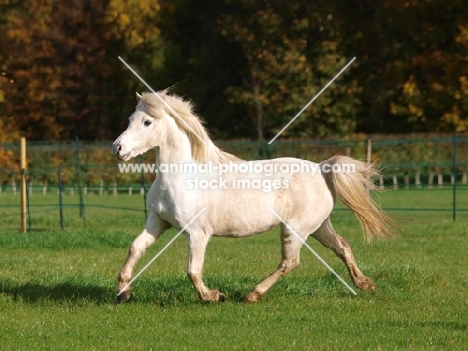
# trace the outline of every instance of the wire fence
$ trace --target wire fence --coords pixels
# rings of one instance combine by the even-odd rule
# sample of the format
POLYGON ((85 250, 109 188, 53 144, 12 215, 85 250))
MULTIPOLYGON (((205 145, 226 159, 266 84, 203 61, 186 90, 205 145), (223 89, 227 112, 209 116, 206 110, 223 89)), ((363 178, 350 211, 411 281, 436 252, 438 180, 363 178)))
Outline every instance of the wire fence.
MULTIPOLYGON (((380 166, 383 177, 375 180, 381 188, 412 190, 428 189, 446 191, 451 191, 452 205, 419 206, 388 208, 386 210, 423 211, 440 211, 451 212, 454 220, 458 213, 467 212, 465 205, 457 206, 457 195, 468 190, 468 136, 455 136, 426 139, 412 139, 350 140, 321 140, 277 141, 270 145, 261 142, 239 141, 226 141, 216 143, 222 149, 246 160, 293 157, 319 162, 337 154, 343 154, 359 159, 377 162, 380 166)), ((155 177, 155 173, 132 173, 120 172, 117 161, 113 155, 110 144, 76 140, 53 142, 27 142, 27 168, 26 175, 27 183, 29 230, 31 230, 31 217, 38 216, 47 211, 55 211, 61 208, 77 208, 86 227, 86 210, 95 208, 138 212, 146 216, 146 193, 155 177), (119 205, 120 201, 93 201, 98 197, 123 194, 142 197, 137 201, 132 201, 132 205, 119 205), (41 196, 50 199, 49 202, 31 201, 41 196), (58 195, 65 196, 67 200, 61 206, 58 195)), ((19 190, 22 173, 20 166, 20 143, 5 143, 0 145, 0 217, 19 216, 19 197, 15 198, 19 190)), ((154 151, 150 151, 132 162, 154 164, 156 155, 154 151)))

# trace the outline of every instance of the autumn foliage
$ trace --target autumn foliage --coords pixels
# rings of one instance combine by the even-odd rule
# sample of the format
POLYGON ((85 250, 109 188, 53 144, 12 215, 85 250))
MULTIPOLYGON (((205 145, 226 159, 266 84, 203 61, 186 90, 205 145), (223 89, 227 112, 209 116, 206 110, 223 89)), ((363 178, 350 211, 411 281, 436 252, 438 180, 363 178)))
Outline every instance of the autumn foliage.
POLYGON ((268 139, 279 131, 351 58, 356 57, 355 63, 284 133, 283 138, 341 138, 356 133, 463 132, 468 130, 468 9, 464 0, 370 0, 354 2, 259 0, 209 0, 201 2, 190 0, 83 0, 67 1, 45 0, 0 0, 0 142, 16 140, 21 135, 38 140, 72 139, 77 136, 87 140, 112 140, 124 129, 128 116, 134 108, 134 91, 148 90, 116 59, 120 55, 135 68, 155 90, 174 85, 173 91, 192 99, 216 138, 268 139))

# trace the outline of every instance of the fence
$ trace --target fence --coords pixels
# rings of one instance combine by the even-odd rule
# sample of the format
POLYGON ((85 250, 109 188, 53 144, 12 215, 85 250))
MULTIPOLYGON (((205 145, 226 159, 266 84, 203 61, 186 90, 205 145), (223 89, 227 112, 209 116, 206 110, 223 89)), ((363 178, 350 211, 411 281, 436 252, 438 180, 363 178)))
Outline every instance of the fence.
MULTIPOLYGON (((467 190, 468 156, 468 136, 454 136, 429 139, 371 140, 327 140, 277 141, 270 145, 266 143, 241 141, 228 141, 216 143, 224 150, 247 160, 283 157, 295 157, 318 162, 336 154, 344 154, 360 159, 378 161, 382 170, 383 177, 375 180, 382 188, 403 189, 427 189, 452 191, 452 206, 427 208, 409 207, 390 208, 386 210, 428 211, 450 211, 454 220, 457 214, 468 210, 457 207, 456 194, 467 190)), ((75 196, 76 201, 65 206, 78 208, 85 227, 86 223, 85 209, 92 207, 113 210, 136 211, 146 214, 146 193, 150 184, 154 180, 155 174, 145 174, 119 173, 118 164, 111 151, 111 143, 84 142, 78 140, 55 142, 27 142, 28 165, 26 174, 29 229, 31 229, 31 217, 40 212, 38 207, 58 210, 64 206, 59 199, 50 203, 34 204, 29 201, 31 197, 57 193, 61 196, 75 196), (92 195, 105 196, 111 194, 141 195, 141 205, 131 207, 92 203, 86 200, 92 195), (60 178, 58 173, 60 167, 60 178)), ((22 175, 20 164, 20 143, 0 144, 0 206, 3 216, 19 216, 19 204, 2 201, 6 196, 18 193, 22 175)), ((136 161, 142 163, 155 163, 155 151, 150 151, 136 161)))

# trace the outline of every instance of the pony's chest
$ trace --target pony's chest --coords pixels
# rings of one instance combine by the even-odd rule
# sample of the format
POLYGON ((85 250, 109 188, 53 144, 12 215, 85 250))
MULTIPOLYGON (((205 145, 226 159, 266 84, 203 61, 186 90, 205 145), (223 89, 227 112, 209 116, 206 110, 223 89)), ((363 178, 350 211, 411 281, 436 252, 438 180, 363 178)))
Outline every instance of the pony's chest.
POLYGON ((157 214, 163 218, 174 214, 175 210, 175 205, 171 198, 166 192, 162 191, 155 191, 154 187, 152 187, 148 194, 147 204, 151 211, 157 214))
POLYGON ((172 223, 173 219, 179 217, 178 213, 181 209, 183 207, 182 204, 186 203, 186 196, 180 195, 179 192, 174 192, 173 188, 168 189, 167 186, 156 181, 152 186, 148 193, 147 204, 151 211, 155 213, 162 218, 172 223))

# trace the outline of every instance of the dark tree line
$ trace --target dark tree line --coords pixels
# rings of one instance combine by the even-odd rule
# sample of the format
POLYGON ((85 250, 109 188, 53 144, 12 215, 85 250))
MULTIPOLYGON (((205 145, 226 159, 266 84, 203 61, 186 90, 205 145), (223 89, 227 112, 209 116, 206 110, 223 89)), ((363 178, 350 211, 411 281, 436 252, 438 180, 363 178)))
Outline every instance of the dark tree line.
POLYGON ((466 131, 468 127, 468 9, 464 0, 364 0, 357 2, 346 1, 218 0, 195 1, 187 0, 73 0, 0 0, 0 141, 16 138, 20 134, 32 139, 70 139, 110 140, 120 133, 135 105, 134 92, 147 90, 116 58, 121 55, 156 91, 171 86, 174 92, 194 101, 198 113, 207 120, 210 132, 218 138, 268 139, 274 135, 353 57, 358 58, 282 136, 286 138, 348 137, 354 133, 392 133, 446 131, 466 131))

